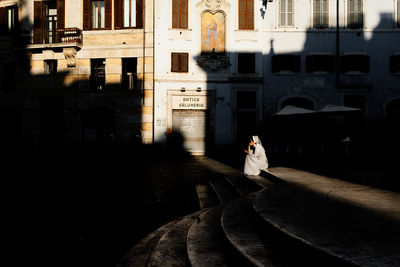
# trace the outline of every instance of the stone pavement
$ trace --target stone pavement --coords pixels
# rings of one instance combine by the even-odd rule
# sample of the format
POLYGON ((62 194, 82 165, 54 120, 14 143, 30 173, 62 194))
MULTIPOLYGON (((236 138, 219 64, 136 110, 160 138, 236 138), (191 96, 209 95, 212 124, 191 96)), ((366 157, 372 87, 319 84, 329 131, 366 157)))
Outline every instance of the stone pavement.
MULTIPOLYGON (((263 183, 264 189, 257 194, 253 202, 254 207, 258 214, 275 227, 289 235, 313 247, 350 263, 360 266, 400 266, 400 194, 398 193, 340 180, 290 168, 276 167, 278 168, 270 168, 270 172, 262 176, 247 177, 256 182, 262 180, 269 180, 274 181, 270 185, 263 183)), ((211 169, 224 175, 237 176, 241 172, 207 157, 199 157, 198 160, 211 169)))

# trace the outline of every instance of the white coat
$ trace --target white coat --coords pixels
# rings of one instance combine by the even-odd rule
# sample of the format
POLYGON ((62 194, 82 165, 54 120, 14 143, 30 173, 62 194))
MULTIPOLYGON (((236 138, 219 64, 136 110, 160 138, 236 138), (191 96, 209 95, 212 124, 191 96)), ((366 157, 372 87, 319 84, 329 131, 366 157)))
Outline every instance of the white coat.
POLYGON ((263 170, 267 170, 268 166, 268 158, 267 160, 265 149, 264 149, 258 136, 253 136, 253 140, 255 143, 254 147, 256 149, 248 151, 250 152, 246 156, 244 168, 244 174, 249 175, 259 175, 262 169, 263 170))

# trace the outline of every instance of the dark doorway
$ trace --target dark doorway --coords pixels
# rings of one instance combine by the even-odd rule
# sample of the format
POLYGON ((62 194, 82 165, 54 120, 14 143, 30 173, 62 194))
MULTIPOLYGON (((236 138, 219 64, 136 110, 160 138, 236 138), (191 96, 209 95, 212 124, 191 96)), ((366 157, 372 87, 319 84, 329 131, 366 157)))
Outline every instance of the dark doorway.
POLYGON ((239 91, 239 89, 236 93, 236 117, 236 143, 240 145, 247 145, 249 140, 248 140, 250 136, 255 134, 257 129, 257 123, 258 119, 257 112, 257 91, 253 90, 253 91, 248 90, 244 91, 239 91))

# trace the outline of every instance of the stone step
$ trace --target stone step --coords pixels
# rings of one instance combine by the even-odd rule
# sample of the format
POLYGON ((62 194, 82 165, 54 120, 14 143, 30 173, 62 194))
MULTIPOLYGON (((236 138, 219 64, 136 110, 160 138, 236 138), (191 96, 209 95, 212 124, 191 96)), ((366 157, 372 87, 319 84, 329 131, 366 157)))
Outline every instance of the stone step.
POLYGON ((257 183, 247 178, 246 176, 242 175, 238 175, 234 176, 225 176, 225 178, 235 189, 243 198, 253 192, 259 191, 263 189, 264 188, 257 183))
POLYGON ((215 192, 220 201, 221 204, 224 203, 231 201, 241 196, 223 176, 220 177, 217 177, 209 181, 209 183, 215 192))
POLYGON ((226 204, 224 204, 211 208, 200 216, 200 220, 192 224, 187 237, 187 244, 188 256, 192 267, 226 266, 251 266, 250 263, 235 250, 227 239, 221 226, 221 216, 226 204))
POLYGON ((205 209, 196 212, 184 217, 176 223, 171 226, 161 237, 158 242, 151 254, 148 262, 146 266, 188 266, 190 265, 188 261, 187 254, 186 242, 187 234, 193 222, 197 221, 202 213, 207 211, 209 209, 205 209))
POLYGON ((223 229, 228 239, 237 250, 252 263, 257 266, 296 266, 291 264, 286 260, 291 256, 285 252, 285 249, 279 248, 272 237, 272 234, 267 230, 271 230, 261 222, 259 217, 255 212, 250 202, 244 198, 233 200, 225 209, 221 219, 223 229))
POLYGON ((164 225, 148 235, 140 241, 131 249, 124 255, 116 267, 141 267, 146 266, 152 252, 154 248, 157 244, 162 236, 174 225, 181 219, 179 219, 171 222, 165 225, 164 225))
POLYGON ((215 206, 219 204, 219 200, 216 194, 209 184, 200 184, 196 186, 196 191, 199 203, 200 209, 204 209, 210 207, 215 206))

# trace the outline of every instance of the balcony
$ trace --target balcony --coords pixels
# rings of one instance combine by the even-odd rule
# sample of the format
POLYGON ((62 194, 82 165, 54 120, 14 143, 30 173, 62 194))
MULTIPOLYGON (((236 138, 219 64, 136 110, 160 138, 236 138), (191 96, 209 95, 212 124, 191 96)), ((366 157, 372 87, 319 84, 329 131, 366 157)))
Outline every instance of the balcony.
POLYGON ((65 55, 64 56, 67 61, 67 67, 72 68, 76 67, 76 56, 78 51, 82 48, 83 42, 82 30, 78 28, 74 27, 72 28, 68 28, 53 30, 45 30, 44 34, 34 35, 30 44, 25 47, 33 53, 42 54, 43 60, 50 60, 55 59, 54 53, 61 52, 65 55))
POLYGON ((45 31, 43 35, 33 35, 31 44, 27 48, 32 50, 39 49, 58 49, 70 47, 79 50, 82 46, 83 43, 82 30, 75 27, 69 28, 59 29, 51 31, 45 31))

